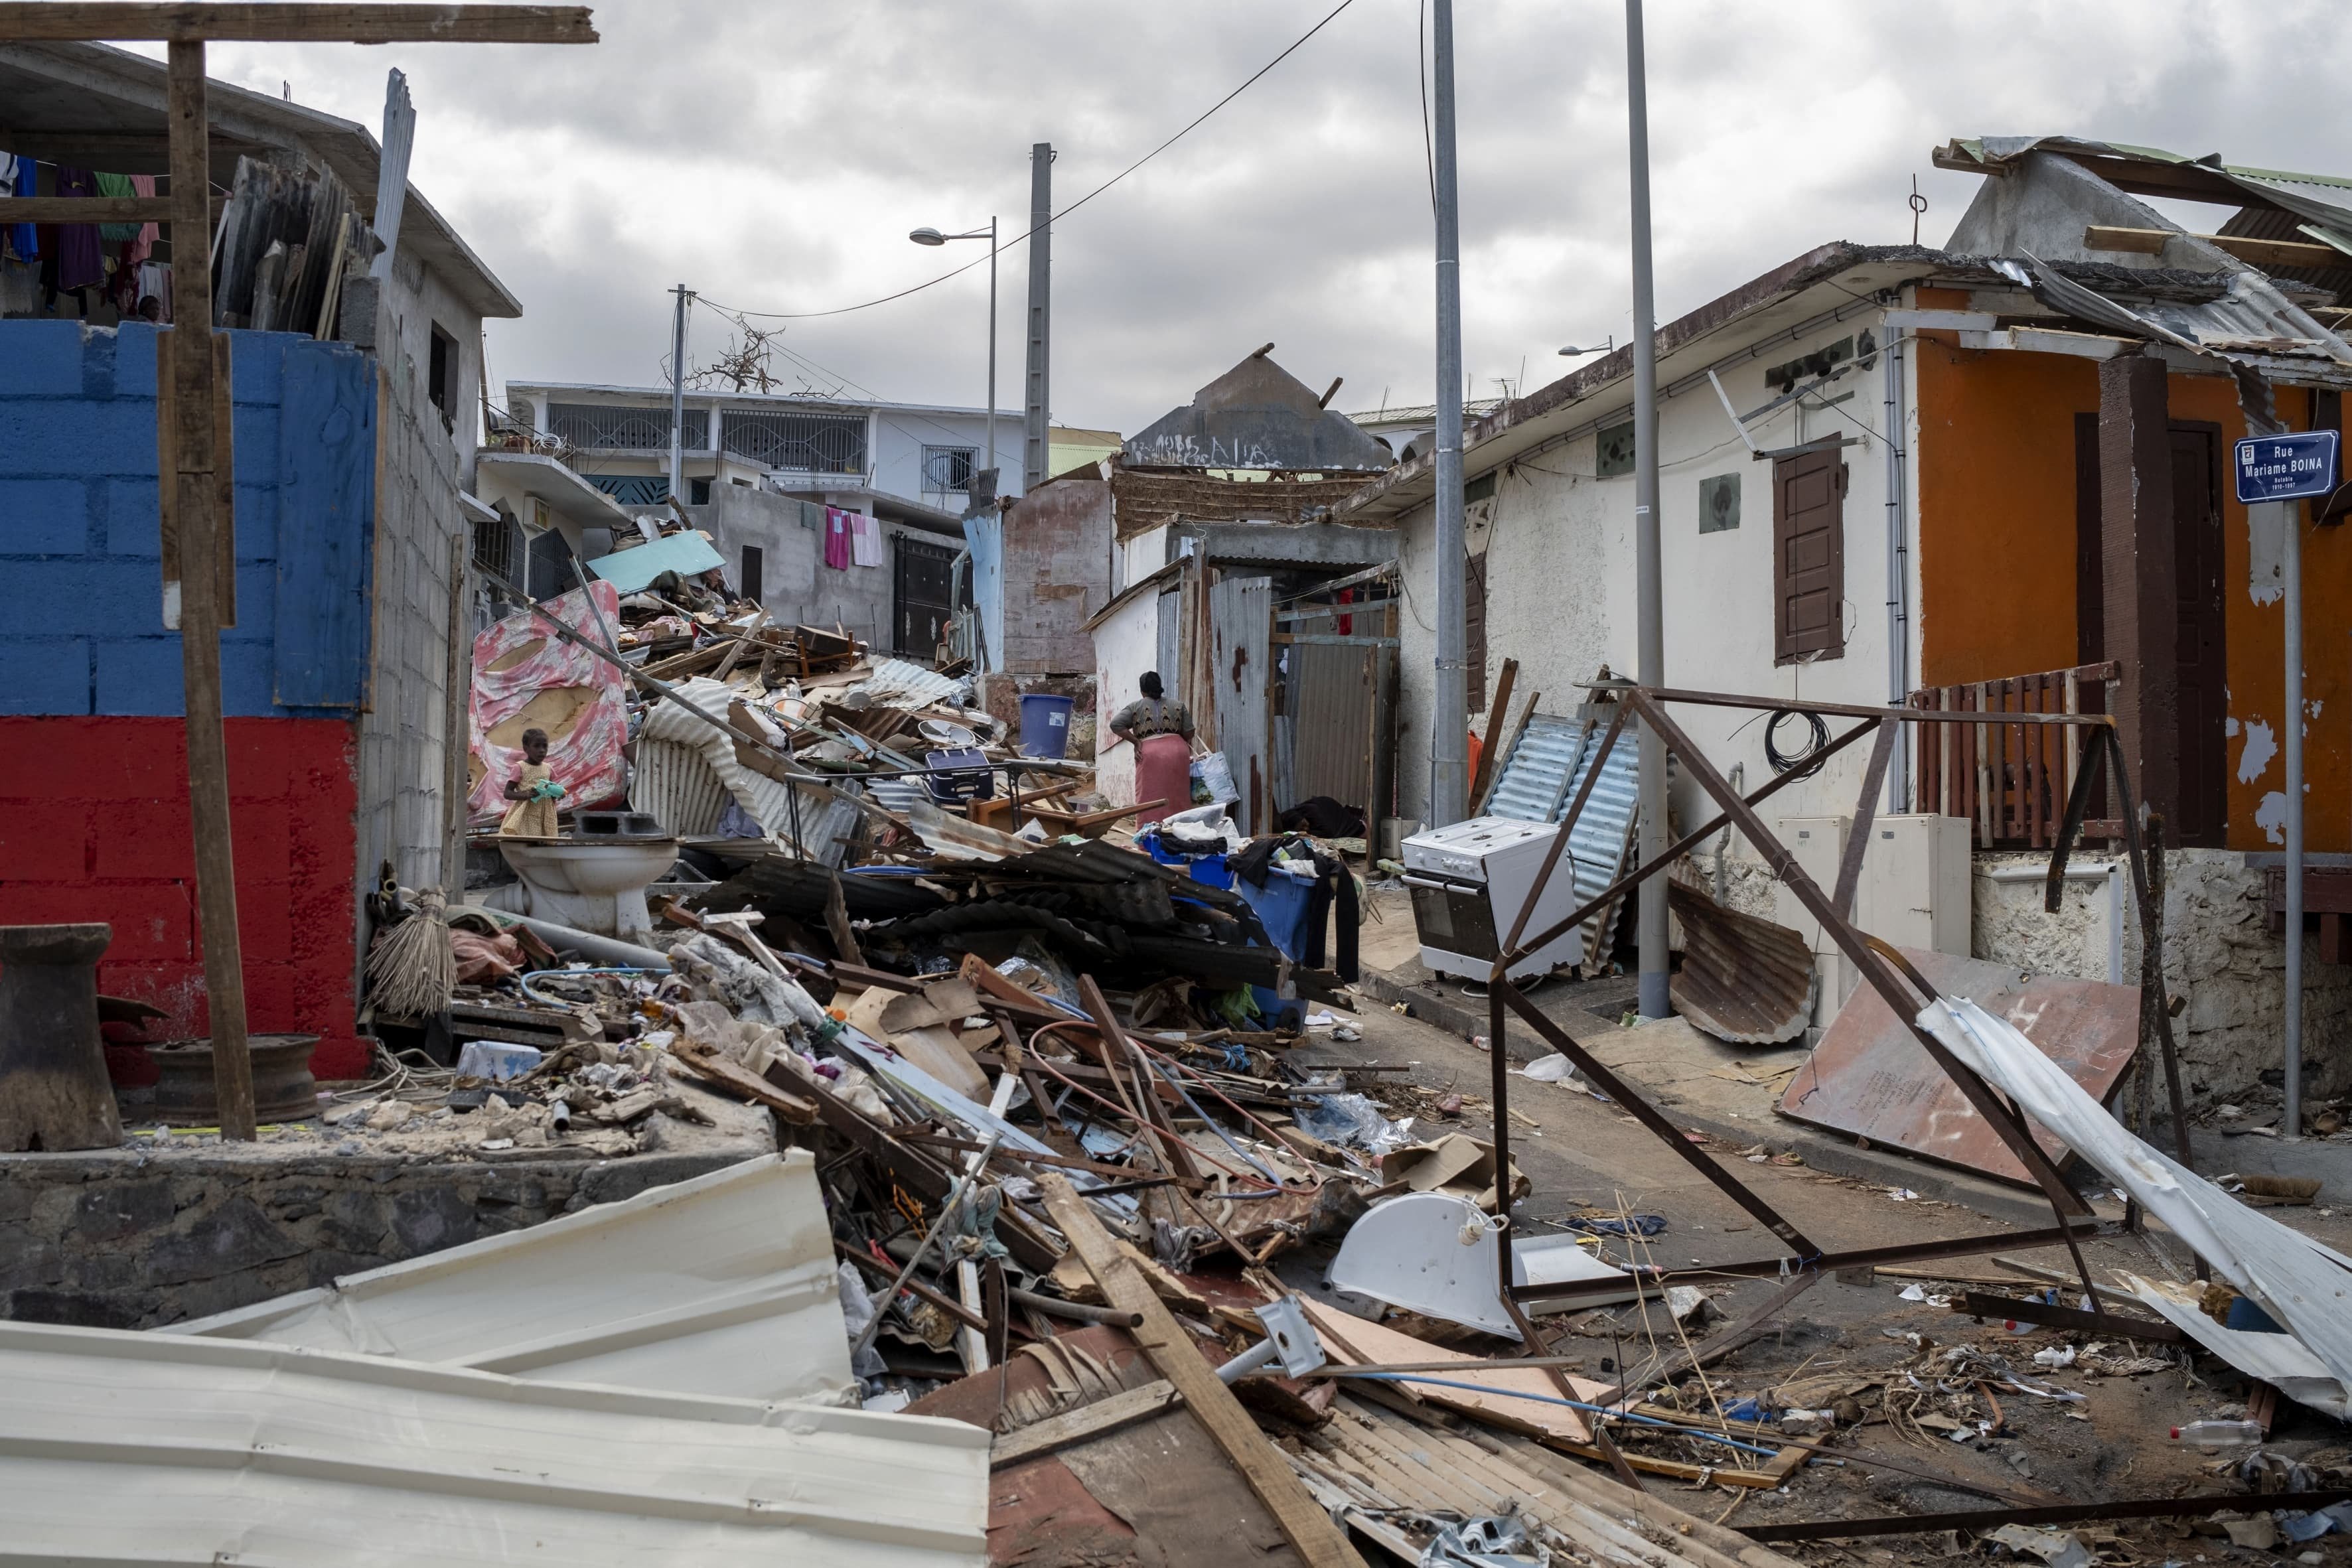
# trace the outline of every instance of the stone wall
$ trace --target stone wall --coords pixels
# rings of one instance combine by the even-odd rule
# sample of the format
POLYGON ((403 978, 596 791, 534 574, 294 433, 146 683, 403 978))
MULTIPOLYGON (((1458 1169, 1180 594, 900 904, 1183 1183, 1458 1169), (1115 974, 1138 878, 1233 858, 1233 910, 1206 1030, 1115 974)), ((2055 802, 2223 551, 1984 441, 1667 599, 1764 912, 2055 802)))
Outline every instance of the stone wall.
POLYGON ((770 1151, 772 1139, 744 1137, 727 1146, 610 1160, 536 1158, 511 1164, 325 1152, 286 1157, 266 1144, 237 1151, 205 1144, 163 1154, 117 1151, 0 1157, 0 1318, 131 1329, 200 1317, 325 1284, 335 1278, 533 1225, 582 1207, 627 1198, 648 1187, 683 1180, 770 1151))
MULTIPOLYGON (((2225 1101, 2265 1104, 2278 1098, 2284 1020, 2284 938, 2271 932, 2264 912, 2264 873, 2234 851, 2183 850, 2169 852, 2165 918, 2165 968, 2168 992, 2188 1001, 2175 1027, 2185 1092, 2196 1109, 2225 1101)), ((1984 873, 1996 864, 2047 865, 2043 855, 1979 855, 1976 884, 1974 955, 2036 970, 2100 979, 2107 978, 2107 895, 2102 883, 2071 881, 2060 914, 2043 913, 2040 881, 1996 883, 1984 873)), ((2309 1093, 2324 1097, 2352 1091, 2352 967, 2320 964, 2314 936, 2305 937, 2305 1056, 2309 1093)), ((2124 983, 2136 985, 2141 940, 2137 915, 2126 884, 2121 949, 2124 983)))

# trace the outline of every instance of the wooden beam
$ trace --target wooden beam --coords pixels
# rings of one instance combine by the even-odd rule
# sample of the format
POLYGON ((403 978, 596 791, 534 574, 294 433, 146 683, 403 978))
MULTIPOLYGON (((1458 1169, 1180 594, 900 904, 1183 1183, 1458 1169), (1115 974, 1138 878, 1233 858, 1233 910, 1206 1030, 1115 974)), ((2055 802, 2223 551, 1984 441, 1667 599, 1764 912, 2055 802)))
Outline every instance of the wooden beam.
POLYGON ((153 0, 6 0, 0 4, 0 39, 62 41, 135 40, 390 43, 436 42, 591 44, 598 41, 588 7, 576 5, 276 3, 157 3, 153 0))
POLYGON ((2167 241, 2177 236, 2198 239, 2252 266, 2293 268, 2326 268, 2352 267, 2352 257, 2330 246, 2312 242, 2279 240, 2221 235, 2186 235, 2168 230, 2090 225, 2085 232, 2085 247, 2095 250, 2154 255, 2161 252, 2167 241))
POLYGON ((173 223, 177 213, 176 203, 170 197, 22 197, 0 199, 0 224, 173 223))
POLYGON ((1142 1315, 1142 1325, 1132 1333, 1150 1360, 1271 1513, 1307 1568, 1367 1568, 1343 1531, 1313 1499, 1282 1455, 1265 1436, 1135 1268, 1120 1252, 1093 1211, 1064 1177, 1041 1170, 1037 1178, 1050 1214, 1112 1306, 1142 1315))
MULTIPOLYGON (((247 1035, 219 654, 223 611, 215 560, 227 530, 222 501, 232 456, 220 439, 230 387, 217 372, 209 268, 182 267, 175 280, 175 324, 170 334, 170 431, 158 440, 173 453, 174 473, 159 475, 159 484, 173 486, 181 566, 177 618, 183 653, 184 730, 203 955, 218 1112, 224 1140, 250 1142, 257 1136, 247 1035)), ((200 233, 206 221, 205 45, 196 41, 173 41, 168 50, 167 111, 172 131, 173 201, 179 221, 200 233)), ((6 37, 9 16, 0 11, 0 37, 6 37)), ((68 4, 54 8, 68 16, 80 8, 68 4)))
POLYGON ((2093 225, 2085 228, 2084 240, 2086 248, 2102 251, 2155 255, 2160 253, 2177 231, 2156 229, 2132 228, 2093 225))
POLYGON ((1171 1381, 1160 1379, 1045 1419, 997 1438, 990 1450, 991 1469, 1003 1469, 1159 1414, 1179 1402, 1180 1397, 1171 1381))

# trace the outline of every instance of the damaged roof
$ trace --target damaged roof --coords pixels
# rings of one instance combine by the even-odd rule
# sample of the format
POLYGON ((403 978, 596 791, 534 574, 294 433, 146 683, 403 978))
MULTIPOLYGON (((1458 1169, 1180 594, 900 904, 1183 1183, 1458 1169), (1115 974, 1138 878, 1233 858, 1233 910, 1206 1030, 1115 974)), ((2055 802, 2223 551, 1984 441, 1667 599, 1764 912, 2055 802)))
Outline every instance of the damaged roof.
POLYGON ((1121 454, 1126 464, 1150 467, 1208 467, 1305 471, 1379 471, 1392 461, 1387 449, 1347 416, 1324 406, 1329 393, 1321 398, 1270 359, 1270 343, 1201 389, 1192 402, 1171 412, 1125 444, 1121 454))
MULTIPOLYGON (((5 151, 123 173, 168 173, 164 62, 101 43, 45 42, 0 43, 0 105, 5 105, 5 151)), ((361 214, 373 213, 382 152, 373 133, 359 123, 208 77, 206 87, 212 177, 221 186, 232 183, 239 156, 296 147, 314 154, 351 191, 361 214)), ((519 318, 523 307, 412 183, 399 224, 398 251, 421 258, 467 307, 485 318, 519 318)))

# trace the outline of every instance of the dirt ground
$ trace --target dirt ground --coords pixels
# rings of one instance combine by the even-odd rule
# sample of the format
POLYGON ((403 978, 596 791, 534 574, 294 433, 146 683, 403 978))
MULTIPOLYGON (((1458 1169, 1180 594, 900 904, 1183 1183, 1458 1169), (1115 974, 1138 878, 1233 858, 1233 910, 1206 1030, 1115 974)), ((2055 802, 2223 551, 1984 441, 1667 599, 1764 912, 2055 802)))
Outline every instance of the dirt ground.
MULTIPOLYGON (((2246 1381, 2210 1355, 2118 1342, 2092 1355, 2083 1336, 2048 1329, 2019 1333, 1903 1292, 1941 1297, 1967 1288, 2023 1294, 2042 1282, 1995 1264, 1986 1256, 1921 1267, 1950 1270, 1945 1281, 1880 1275, 1870 1285, 1827 1280, 1793 1301, 1770 1332, 1682 1385, 1685 1407, 1726 1405, 1792 1383, 1852 1398, 1827 1445, 1836 1461, 1809 1463, 1779 1490, 1737 1488, 1652 1476, 1644 1483, 1696 1511, 1739 1525, 2240 1490, 2246 1449, 2205 1451, 2170 1440, 2169 1428, 2196 1418, 2242 1415, 2246 1381), (1970 1348, 2075 1399, 2040 1398, 1959 1376, 1946 1354, 1970 1348), (2033 1364, 2035 1352, 2072 1345, 2078 1364, 2055 1371, 2033 1364), (2136 1369, 2102 1375, 2082 1361, 2136 1369)), ((1514 1212, 1526 1235, 1553 1234, 1571 1213, 1663 1215, 1666 1228, 1649 1241, 1603 1240, 1612 1260, 1677 1266, 1774 1255, 1771 1234, 1631 1115, 1579 1090, 1512 1078, 1513 1153, 1533 1188, 1514 1212)), ((1894 1198, 1885 1187, 1825 1175, 1712 1140, 1704 1147, 1823 1248, 1843 1249, 2020 1229, 1954 1204, 1894 1198)), ((1383 1077, 1391 1115, 1417 1114, 1414 1132, 1492 1136, 1486 1053, 1433 1026, 1370 1005, 1354 1015, 1362 1040, 1311 1046, 1309 1058, 1405 1067, 1383 1077), (1450 1091, 1468 1100, 1457 1120, 1437 1118, 1433 1108, 1450 1091)), ((2214 1527, 2139 1521, 2070 1527, 2101 1562, 2189 1564, 2262 1558, 2352 1564, 2352 1537, 2340 1533, 2269 1552, 2234 1545, 2214 1527)), ((1561 1314, 1543 1321, 1556 1354, 1583 1357, 1582 1375, 1603 1378, 1675 1332, 1655 1305, 1561 1314)), ((2352 1437, 2335 1421, 2281 1400, 2266 1452, 2311 1469, 2315 1485, 2344 1485, 2352 1476, 2352 1437)), ((1780 1547, 1806 1562, 1923 1562, 1950 1555, 1958 1542, 1942 1531, 1780 1547)), ((2186 1253, 2157 1238, 2091 1242, 2085 1255, 2099 1281, 2119 1268, 2151 1277, 2186 1278, 2186 1253)), ((1690 1333, 1696 1348, 1778 1290, 1769 1280, 1707 1285, 1714 1327, 1690 1333)), ((1664 1458, 1756 1469, 1767 1461, 1678 1437, 1629 1440, 1628 1447, 1664 1458)), ((1282 1272, 1300 1289, 1319 1290, 1328 1251, 1296 1254, 1282 1272)), ((2305 1208, 2273 1212, 2339 1246, 2346 1219, 2305 1208)), ((2052 1270, 2069 1267, 2063 1248, 2000 1252, 2052 1270)), ((1454 1334, 1453 1347, 1511 1354, 1507 1342, 1454 1334)))

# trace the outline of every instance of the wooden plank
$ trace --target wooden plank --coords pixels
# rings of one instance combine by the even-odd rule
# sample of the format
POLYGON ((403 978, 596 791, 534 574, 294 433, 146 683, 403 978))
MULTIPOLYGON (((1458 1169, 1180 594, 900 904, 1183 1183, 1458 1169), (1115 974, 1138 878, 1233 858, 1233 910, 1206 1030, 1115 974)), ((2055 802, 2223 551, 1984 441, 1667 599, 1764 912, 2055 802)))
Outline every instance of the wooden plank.
POLYGON ((174 204, 170 197, 17 197, 0 199, 0 225, 18 224, 172 223, 175 215, 174 204))
POLYGON ((2085 247, 2093 250, 2155 255, 2161 252, 2166 242, 2176 237, 2197 239, 2237 258, 2259 267, 2294 268, 2337 268, 2347 265, 2347 256, 2331 246, 2317 243, 2220 235, 2188 235, 2168 230, 2090 225, 2085 231, 2085 247))
POLYGON ((817 1120, 817 1108, 812 1100, 784 1091, 712 1048, 681 1038, 672 1042, 671 1053, 699 1079, 767 1108, 795 1125, 813 1125, 817 1120))
POLYGON ((1051 1216, 1112 1305, 1141 1315, 1144 1326, 1132 1332, 1147 1354, 1272 1514, 1286 1538, 1311 1568, 1368 1568, 1340 1528, 1317 1502, 1136 1270, 1120 1253, 1098 1219, 1065 1177, 1041 1170, 1037 1179, 1051 1216))
POLYGON ((174 3, 154 0, 10 0, 0 4, 0 39, 76 41, 138 40, 392 43, 419 42, 592 44, 598 41, 588 7, 572 5, 281 3, 174 3))
POLYGON ((1166 1410, 1181 1401, 1173 1385, 1166 1379, 1160 1379, 1038 1422, 1002 1437, 991 1447, 991 1469, 1005 1469, 1094 1437, 1166 1410))
MULTIPOLYGON (((1479 764, 1472 783, 1469 800, 1474 805, 1483 801, 1499 768, 1499 747, 1518 667, 1517 659, 1506 659, 1499 674, 1490 710, 1487 729, 1482 742, 1479 764)), ((1374 825, 1368 821, 1368 831, 1374 825)))

